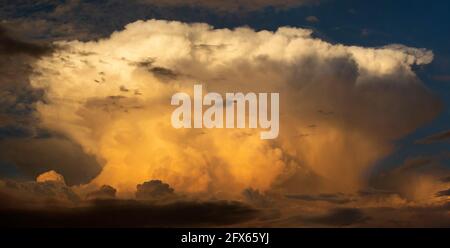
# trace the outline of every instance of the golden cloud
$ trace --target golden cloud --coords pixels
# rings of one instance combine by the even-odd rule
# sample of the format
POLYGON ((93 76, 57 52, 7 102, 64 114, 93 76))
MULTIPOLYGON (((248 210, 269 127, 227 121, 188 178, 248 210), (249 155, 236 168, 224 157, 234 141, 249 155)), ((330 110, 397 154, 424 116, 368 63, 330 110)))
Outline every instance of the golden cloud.
POLYGON ((58 42, 64 49, 56 51, 52 56, 41 58, 34 67, 35 72, 30 79, 32 86, 45 91, 45 100, 37 105, 42 127, 64 134, 82 146, 85 152, 96 156, 99 161, 105 161, 102 172, 90 183, 98 186, 106 184, 116 188, 119 195, 134 192, 136 185, 151 179, 161 179, 179 192, 236 195, 247 188, 264 191, 276 188, 292 193, 328 191, 357 191, 366 185, 364 174, 375 162, 388 154, 392 149, 392 140, 399 138, 435 117, 440 110, 440 104, 415 75, 411 66, 429 64, 434 57, 431 51, 396 45, 378 48, 368 48, 329 43, 312 37, 312 31, 298 28, 281 27, 275 32, 253 30, 249 28, 215 29, 209 25, 151 20, 134 22, 104 39, 89 42, 73 41, 58 42), (258 130, 242 129, 173 129, 170 123, 171 112, 170 97, 178 91, 191 92, 195 83, 203 84, 204 91, 224 92, 280 92, 280 137, 273 141, 260 140, 258 130))

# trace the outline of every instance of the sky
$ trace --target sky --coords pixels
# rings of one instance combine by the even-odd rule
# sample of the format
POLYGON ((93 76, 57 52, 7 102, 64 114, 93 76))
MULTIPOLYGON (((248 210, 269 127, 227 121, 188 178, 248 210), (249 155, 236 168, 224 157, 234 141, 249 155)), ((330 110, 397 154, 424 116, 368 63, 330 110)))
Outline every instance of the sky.
POLYGON ((16 1, 0 0, 0 213, 3 226, 216 226, 291 227, 448 227, 450 223, 450 49, 449 1, 251 0, 222 1, 210 0, 146 0, 126 1, 112 0, 90 1, 70 0, 16 1), (261 140, 257 129, 175 129, 170 125, 171 95, 181 91, 191 93, 195 83, 201 83, 207 92, 280 92, 280 134, 275 140, 261 140))

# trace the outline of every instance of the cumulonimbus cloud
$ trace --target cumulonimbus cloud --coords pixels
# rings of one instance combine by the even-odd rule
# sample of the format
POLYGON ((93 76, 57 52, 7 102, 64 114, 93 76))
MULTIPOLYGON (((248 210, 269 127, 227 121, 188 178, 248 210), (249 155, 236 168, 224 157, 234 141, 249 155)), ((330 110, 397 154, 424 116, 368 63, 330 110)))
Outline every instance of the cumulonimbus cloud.
POLYGON ((275 32, 253 30, 249 28, 215 29, 209 25, 150 20, 132 23, 107 38, 90 42, 68 41, 57 43, 62 49, 54 52, 53 56, 41 58, 34 67, 35 72, 30 79, 32 86, 45 91, 45 100, 37 105, 42 127, 64 134, 81 145, 85 151, 104 162, 103 170, 91 183, 99 186, 107 183, 121 192, 134 192, 136 185, 151 179, 161 179, 179 192, 208 193, 230 195, 240 194, 243 189, 252 188, 256 190, 281 189, 289 193, 315 192, 333 190, 345 192, 358 190, 366 185, 364 174, 373 164, 392 150, 392 141, 405 135, 436 116, 440 109, 440 103, 424 86, 412 70, 413 65, 424 65, 433 61, 432 51, 395 45, 378 48, 369 48, 332 44, 312 37, 309 29, 282 27, 275 32), (170 97, 178 91, 191 92, 194 83, 203 83, 205 91, 224 92, 280 92, 280 137, 273 141, 260 140, 258 131, 247 129, 173 129, 170 123, 171 106, 170 97))

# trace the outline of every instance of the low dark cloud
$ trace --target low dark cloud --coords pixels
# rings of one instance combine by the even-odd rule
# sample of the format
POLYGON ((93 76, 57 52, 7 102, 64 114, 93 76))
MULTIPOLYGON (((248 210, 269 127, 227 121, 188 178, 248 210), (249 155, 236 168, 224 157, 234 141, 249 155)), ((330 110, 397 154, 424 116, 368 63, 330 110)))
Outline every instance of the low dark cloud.
POLYGON ((0 56, 7 55, 11 55, 24 54, 29 55, 33 57, 40 57, 51 53, 53 49, 52 46, 44 44, 40 44, 24 41, 14 37, 9 33, 6 28, 0 26, 0 56))
POLYGON ((5 181, 0 181, 0 227, 180 227, 187 226, 192 227, 215 226, 236 225, 259 217, 259 211, 248 205, 241 202, 220 200, 207 201, 201 200, 186 200, 174 197, 167 202, 165 196, 174 196, 173 189, 168 185, 158 180, 154 180, 138 185, 135 199, 115 199, 116 190, 112 186, 104 185, 97 189, 88 193, 85 202, 73 187, 66 186, 62 180, 55 180, 56 176, 61 176, 53 171, 41 174, 40 181, 29 181, 23 182, 11 180, 5 181))
POLYGON ((326 213, 321 215, 311 216, 298 216, 294 218, 298 220, 296 221, 301 221, 309 225, 336 226, 348 226, 357 224, 361 224, 365 222, 370 219, 362 210, 355 208, 335 208, 337 209, 332 209, 326 213))
POLYGON ((391 208, 383 207, 365 209, 365 212, 370 216, 370 220, 360 226, 371 227, 375 226, 380 227, 430 227, 450 227, 450 217, 448 213, 450 206, 447 202, 443 204, 427 206, 408 206, 391 208))
POLYGON ((80 202, 80 198, 71 188, 60 182, 54 181, 35 182, 33 181, 21 182, 10 180, 5 181, 0 181, 0 204, 2 209, 33 209, 45 206, 56 206, 63 207, 72 206, 80 202))
POLYGON ((177 202, 161 205, 131 200, 104 200, 95 202, 92 206, 73 208, 34 209, 30 210, 6 209, 0 210, 1 227, 181 227, 185 226, 192 227, 218 226, 235 225, 252 219, 257 216, 258 211, 248 206, 238 202, 221 201, 199 202, 177 202))
POLYGON ((369 188, 362 190, 358 191, 358 195, 361 197, 381 196, 388 196, 397 194, 397 193, 393 191, 383 190, 376 189, 370 188, 369 188))
POLYGON ((441 197, 443 197, 450 196, 450 187, 449 189, 437 192, 436 195, 436 196, 441 197))
POLYGON ((22 138, 29 137, 33 135, 33 130, 25 126, 15 125, 6 125, 4 126, 0 126, 0 140, 6 138, 12 138, 10 137, 18 138, 22 138))
POLYGON ((306 221, 322 224, 328 225, 339 226, 345 226, 365 222, 368 218, 360 209, 350 208, 341 208, 337 209, 333 209, 328 213, 322 216, 307 218, 306 221))
POLYGON ((416 143, 421 144, 429 144, 439 142, 450 142, 450 130, 448 130, 435 134, 429 136, 424 138, 417 141, 416 142, 416 143))
POLYGON ((314 195, 298 194, 300 195, 290 194, 286 195, 285 197, 289 199, 299 200, 306 201, 321 201, 333 203, 338 204, 345 204, 353 201, 352 200, 352 199, 343 194, 322 194, 314 195))

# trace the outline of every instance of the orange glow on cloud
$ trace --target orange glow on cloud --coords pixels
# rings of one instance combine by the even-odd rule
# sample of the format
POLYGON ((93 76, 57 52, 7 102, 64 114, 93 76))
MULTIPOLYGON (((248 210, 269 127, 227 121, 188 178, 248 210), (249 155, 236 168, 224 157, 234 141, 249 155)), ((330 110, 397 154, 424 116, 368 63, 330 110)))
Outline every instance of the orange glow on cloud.
POLYGON ((250 187, 264 191, 288 177, 296 183, 288 189, 293 192, 319 192, 324 190, 355 191, 365 186, 363 174, 379 159, 388 154, 392 148, 391 141, 404 135, 435 116, 438 110, 438 104, 417 78, 411 68, 412 64, 428 64, 433 58, 431 51, 395 46, 374 49, 330 44, 312 37, 310 29, 282 28, 275 32, 257 31, 247 28, 217 30, 207 25, 153 20, 145 22, 139 21, 126 26, 125 30, 113 33, 111 37, 94 42, 67 41, 58 43, 64 48, 38 62, 31 80, 33 87, 44 89, 48 103, 39 103, 38 108, 42 126, 64 134, 80 144, 87 153, 93 154, 104 164, 103 171, 90 183, 99 186, 107 183, 118 189, 118 193, 134 192, 137 184, 152 179, 161 179, 180 192, 235 195, 250 187), (193 83, 202 83, 205 90, 220 92, 280 92, 280 137, 274 141, 260 140, 259 131, 244 129, 173 129, 170 123, 170 115, 174 108, 170 104, 170 96, 178 91, 191 92, 193 83), (323 179, 313 187, 302 180, 313 174, 323 179), (300 174, 305 177, 292 178, 300 174))

